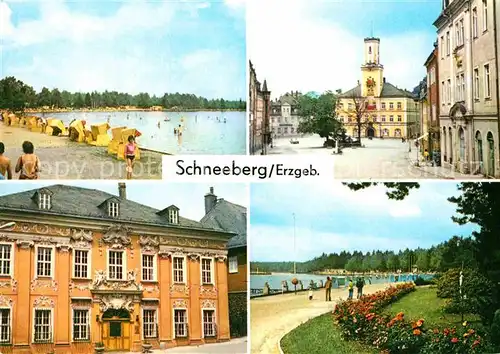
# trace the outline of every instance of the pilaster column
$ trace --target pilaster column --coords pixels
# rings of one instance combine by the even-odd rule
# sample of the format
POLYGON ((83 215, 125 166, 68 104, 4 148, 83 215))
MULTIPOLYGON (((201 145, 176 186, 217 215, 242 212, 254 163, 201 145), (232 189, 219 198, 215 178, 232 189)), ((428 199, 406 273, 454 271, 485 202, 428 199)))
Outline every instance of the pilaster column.
POLYGON ((201 267, 200 263, 201 261, 199 255, 190 255, 187 257, 188 263, 189 275, 188 279, 190 280, 190 298, 189 321, 189 334, 190 340, 200 341, 202 337, 201 320, 200 292, 201 280, 201 267))
POLYGON ((218 291, 218 306, 217 310, 218 318, 218 338, 230 340, 229 313, 228 292, 227 269, 226 257, 219 257, 215 259, 216 265, 216 272, 218 291))
POLYGON ((58 282, 58 286, 59 290, 57 296, 57 301, 56 316, 54 325, 55 339, 56 344, 70 344, 70 330, 71 328, 70 323, 71 319, 70 310, 69 283, 71 276, 70 249, 69 245, 58 245, 57 247, 55 273, 55 278, 58 282))
POLYGON ((32 274, 34 270, 32 266, 33 262, 32 257, 33 257, 32 250, 34 243, 30 241, 26 241, 17 241, 16 264, 16 268, 15 277, 18 281, 17 296, 17 300, 15 304, 15 314, 13 317, 13 345, 18 346, 28 345, 31 341, 30 335, 30 325, 32 322, 32 308, 30 302, 30 279, 32 279, 32 274))
POLYGON ((172 285, 171 272, 172 269, 171 264, 171 259, 168 254, 163 254, 159 253, 159 286, 161 290, 160 293, 160 300, 158 317, 159 325, 159 337, 160 341, 171 341, 172 339, 173 327, 172 306, 170 296, 170 286, 172 285))

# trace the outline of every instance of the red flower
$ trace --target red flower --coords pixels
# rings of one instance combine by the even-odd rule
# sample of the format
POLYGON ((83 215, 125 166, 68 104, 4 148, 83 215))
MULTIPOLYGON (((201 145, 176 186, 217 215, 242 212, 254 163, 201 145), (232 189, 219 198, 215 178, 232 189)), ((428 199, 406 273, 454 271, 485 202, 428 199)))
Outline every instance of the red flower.
POLYGON ((453 343, 457 343, 458 342, 458 338, 455 337, 451 339, 452 344, 453 343))

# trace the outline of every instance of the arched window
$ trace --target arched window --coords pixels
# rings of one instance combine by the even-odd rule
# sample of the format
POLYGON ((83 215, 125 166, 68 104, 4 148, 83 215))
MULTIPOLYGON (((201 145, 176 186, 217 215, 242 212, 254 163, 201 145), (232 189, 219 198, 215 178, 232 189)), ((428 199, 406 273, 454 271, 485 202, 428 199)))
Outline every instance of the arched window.
POLYGON ((460 127, 459 130, 458 135, 459 133, 459 153, 460 161, 465 161, 465 136, 464 131, 462 127, 460 127))
POLYGON ((491 176, 495 176, 495 144, 493 134, 489 131, 487 135, 488 149, 488 175, 491 176))
POLYGON ((446 163, 447 159, 447 136, 446 127, 443 127, 443 132, 442 137, 443 135, 442 143, 443 159, 446 163))
POLYGON ((383 128, 383 136, 388 137, 389 135, 389 131, 386 127, 384 130, 383 128))
POLYGON ((372 54, 372 48, 373 47, 369 46, 369 54, 372 54))
POLYGON ((483 146, 482 137, 480 131, 477 131, 475 137, 476 148, 477 154, 476 158, 478 169, 479 167, 479 173, 484 173, 484 163, 483 150, 483 146))
POLYGON ((395 137, 401 137, 401 129, 397 128, 399 129, 395 129, 395 137))

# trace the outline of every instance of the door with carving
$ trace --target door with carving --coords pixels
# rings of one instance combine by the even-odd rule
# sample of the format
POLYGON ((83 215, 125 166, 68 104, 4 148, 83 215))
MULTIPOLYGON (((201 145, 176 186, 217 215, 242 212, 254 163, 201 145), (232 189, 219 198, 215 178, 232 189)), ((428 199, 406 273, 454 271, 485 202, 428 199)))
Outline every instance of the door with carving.
POLYGON ((121 351, 130 350, 131 344, 130 319, 128 311, 124 310, 125 311, 115 310, 111 313, 107 313, 111 310, 109 310, 103 315, 102 340, 107 351, 121 351))

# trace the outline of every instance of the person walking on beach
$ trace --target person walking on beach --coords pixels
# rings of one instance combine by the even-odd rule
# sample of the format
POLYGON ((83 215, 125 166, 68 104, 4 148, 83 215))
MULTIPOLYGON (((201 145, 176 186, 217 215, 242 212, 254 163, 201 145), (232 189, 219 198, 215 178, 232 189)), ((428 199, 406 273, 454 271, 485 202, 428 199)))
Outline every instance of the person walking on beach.
POLYGON ((329 276, 328 275, 325 285, 325 297, 326 297, 325 301, 331 301, 331 296, 332 282, 329 276))
POLYGON ((12 172, 10 159, 3 155, 5 151, 5 147, 4 143, 0 142, 0 180, 3 180, 8 179, 8 180, 12 179, 12 172))
POLYGON ((128 142, 125 147, 125 154, 127 166, 126 165, 127 179, 132 179, 133 170, 135 155, 136 146, 135 142, 135 138, 131 135, 128 138, 128 142))
POLYGON ((183 128, 181 124, 180 123, 177 130, 178 144, 179 145, 181 145, 182 141, 182 138, 183 128))
POLYGON ((348 299, 353 299, 353 295, 354 285, 352 278, 349 280, 348 287, 348 293, 349 291, 348 299))
POLYGON ((362 296, 363 288, 365 284, 365 282, 363 278, 358 278, 357 283, 356 281, 357 295, 357 299, 360 299, 362 296))
POLYGON ((16 165, 15 170, 16 173, 20 173, 19 178, 21 180, 31 180, 38 179, 38 174, 40 171, 40 162, 38 156, 34 154, 34 148, 33 144, 29 141, 24 141, 22 145, 23 153, 19 158, 16 165))

